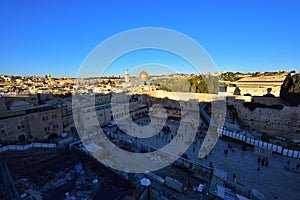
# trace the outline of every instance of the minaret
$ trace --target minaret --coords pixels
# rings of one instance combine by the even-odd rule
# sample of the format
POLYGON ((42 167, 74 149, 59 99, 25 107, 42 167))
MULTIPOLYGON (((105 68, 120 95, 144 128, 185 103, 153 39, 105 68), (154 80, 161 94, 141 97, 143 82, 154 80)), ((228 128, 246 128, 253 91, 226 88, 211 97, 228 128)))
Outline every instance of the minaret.
POLYGON ((125 72, 125 83, 129 83, 129 73, 127 69, 125 72))

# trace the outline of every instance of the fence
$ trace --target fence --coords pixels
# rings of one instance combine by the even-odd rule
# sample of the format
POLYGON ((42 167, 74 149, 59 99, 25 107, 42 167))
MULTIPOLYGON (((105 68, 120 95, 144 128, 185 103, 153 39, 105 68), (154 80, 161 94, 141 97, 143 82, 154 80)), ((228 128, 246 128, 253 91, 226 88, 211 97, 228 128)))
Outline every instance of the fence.
POLYGON ((22 151, 27 150, 33 148, 55 148, 57 147, 56 144, 48 143, 30 143, 32 144, 24 145, 9 145, 1 147, 0 148, 0 153, 2 153, 8 151, 22 151))
POLYGON ((267 149, 275 153, 276 153, 280 154, 284 156, 296 158, 300 159, 300 153, 299 151, 285 148, 279 145, 274 144, 265 142, 252 138, 250 138, 244 135, 237 133, 229 131, 223 128, 218 128, 218 132, 219 136, 227 136, 227 137, 235 139, 239 141, 242 141, 249 145, 258 147, 263 149, 267 149))

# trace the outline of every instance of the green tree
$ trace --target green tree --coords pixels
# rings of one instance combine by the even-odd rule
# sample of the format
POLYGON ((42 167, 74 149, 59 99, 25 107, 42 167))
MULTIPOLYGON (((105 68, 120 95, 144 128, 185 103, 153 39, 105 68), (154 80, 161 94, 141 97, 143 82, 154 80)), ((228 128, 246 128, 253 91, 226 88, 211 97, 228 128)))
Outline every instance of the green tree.
POLYGON ((300 74, 294 74, 292 77, 291 74, 288 74, 281 87, 280 94, 280 98, 287 104, 291 106, 296 106, 300 104, 300 74))

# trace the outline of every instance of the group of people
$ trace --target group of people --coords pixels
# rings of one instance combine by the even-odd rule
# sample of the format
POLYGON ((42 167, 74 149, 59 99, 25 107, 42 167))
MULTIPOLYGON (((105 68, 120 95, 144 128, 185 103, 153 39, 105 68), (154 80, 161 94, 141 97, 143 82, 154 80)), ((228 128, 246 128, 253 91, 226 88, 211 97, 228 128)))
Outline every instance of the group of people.
MULTIPOLYGON (((284 167, 288 169, 293 169, 293 166, 292 168, 291 166, 291 162, 289 159, 287 162, 287 165, 284 167)), ((295 166, 295 168, 294 169, 299 170, 300 168, 300 162, 298 162, 295 166)))
POLYGON ((268 167, 269 165, 269 161, 268 157, 261 157, 259 156, 257 160, 258 166, 257 170, 260 171, 261 167, 260 169, 260 164, 263 168, 263 166, 268 167))
POLYGON ((224 149, 224 155, 226 155, 227 156, 230 149, 233 153, 235 151, 232 145, 230 144, 228 144, 228 148, 224 149))

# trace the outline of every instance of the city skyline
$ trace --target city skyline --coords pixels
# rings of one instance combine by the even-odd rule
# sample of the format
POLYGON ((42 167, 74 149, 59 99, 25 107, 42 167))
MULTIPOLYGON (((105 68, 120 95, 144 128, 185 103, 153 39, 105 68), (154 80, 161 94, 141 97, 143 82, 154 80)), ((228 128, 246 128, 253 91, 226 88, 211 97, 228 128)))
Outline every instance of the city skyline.
POLYGON ((178 0, 112 0, 108 1, 58 0, 47 1, 27 0, 0 1, 0 200, 51 199, 79 200, 110 199, 160 200, 165 199, 189 200, 202 199, 299 199, 300 165, 300 39, 300 1, 294 0, 211 1, 201 0, 182 1, 178 0))
MULTIPOLYGON (((298 71, 300 59, 298 55, 300 51, 300 27, 299 15, 297 11, 300 7, 300 3, 293 1, 289 3, 282 1, 271 1, 239 2, 231 1, 226 3, 219 1, 215 4, 192 1, 185 3, 165 1, 155 4, 151 1, 138 2, 134 1, 126 2, 116 1, 100 3, 93 2, 88 4, 81 2, 74 4, 68 1, 62 2, 11 1, 0 3, 0 22, 2 26, 0 41, 0 64, 1 74, 14 75, 36 75, 43 76, 49 73, 55 77, 64 76, 75 77, 83 61, 95 47, 106 39, 120 32, 141 27, 162 27, 180 32, 192 38, 201 45, 209 54, 219 70, 245 72, 268 71, 289 71, 294 70, 298 71)), ((172 58, 168 55, 147 51, 138 55, 116 61, 107 75, 123 75, 125 70, 149 63, 157 63, 170 66, 179 73, 195 73, 184 61, 172 58)))

